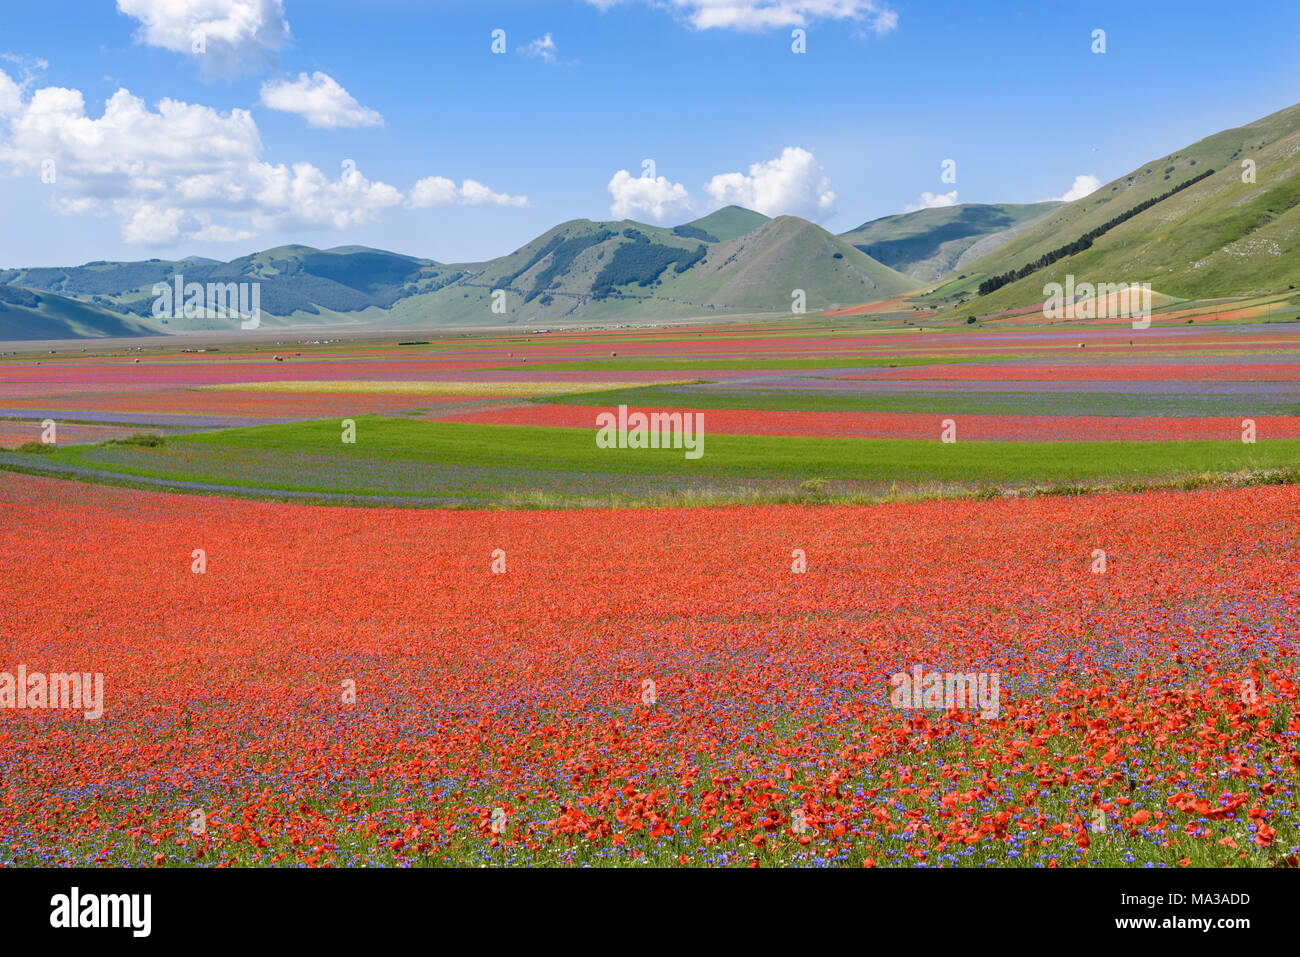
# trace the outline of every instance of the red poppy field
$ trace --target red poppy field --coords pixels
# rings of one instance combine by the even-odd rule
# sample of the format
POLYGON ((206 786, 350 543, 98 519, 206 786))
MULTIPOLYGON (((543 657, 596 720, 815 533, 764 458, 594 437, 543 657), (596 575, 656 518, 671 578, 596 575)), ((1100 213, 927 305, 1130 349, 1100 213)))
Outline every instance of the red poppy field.
POLYGON ((1300 603, 1298 338, 1292 325, 919 331, 877 327, 869 314, 782 323, 366 343, 6 356, 0 377, 0 866, 414 866, 1291 867, 1300 863, 1300 603), (618 407, 693 414, 707 436, 701 456, 600 445, 595 421, 618 407), (96 713, 54 699, 60 675, 103 676, 96 713))
POLYGON ((0 645, 6 669, 102 672, 106 687, 99 721, 62 711, 0 709, 0 861, 7 864, 409 866, 513 864, 740 866, 1291 866, 1300 850, 1296 716, 1300 492, 1294 486, 993 501, 945 500, 867 506, 513 512, 324 508, 108 488, 0 472, 0 645), (997 711, 893 706, 890 676, 915 669, 999 676, 997 711))

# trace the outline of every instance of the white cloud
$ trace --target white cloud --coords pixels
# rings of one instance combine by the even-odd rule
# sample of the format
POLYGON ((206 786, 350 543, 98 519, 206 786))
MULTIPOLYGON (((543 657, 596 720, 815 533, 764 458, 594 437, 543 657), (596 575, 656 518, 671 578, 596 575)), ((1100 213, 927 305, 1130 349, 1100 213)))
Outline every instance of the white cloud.
POLYGON ((874 11, 874 16, 869 23, 869 28, 878 35, 885 35, 898 27, 899 17, 898 13, 886 7, 881 7, 874 11))
POLYGON ((0 54, 0 61, 5 61, 12 64, 16 67, 21 78, 16 81, 0 69, 0 117, 12 116, 20 110, 24 98, 37 81, 38 76, 48 68, 48 61, 41 58, 4 52, 0 54))
POLYGON ((549 31, 543 37, 535 39, 527 45, 519 48, 520 52, 530 57, 539 59, 548 64, 554 64, 558 62, 558 49, 549 31))
POLYGON ((798 147, 786 147, 779 158, 751 165, 747 174, 733 173, 715 175, 703 188, 718 206, 739 205, 770 216, 789 214, 811 219, 824 218, 832 213, 836 196, 821 166, 811 152, 798 147))
POLYGON ((922 192, 918 204, 909 204, 904 206, 904 212, 913 212, 925 209, 957 205, 959 192, 955 189, 947 193, 937 194, 929 192, 922 192))
POLYGON ((265 83, 261 89, 261 103, 271 109, 298 114, 305 118, 310 126, 327 129, 383 125, 383 118, 378 112, 363 106, 329 75, 319 71, 310 75, 301 72, 296 80, 284 79, 265 83))
POLYGON ((511 195, 494 192, 484 185, 472 179, 467 179, 462 182, 461 190, 462 204, 470 205, 526 206, 528 201, 526 195, 511 195))
POLYGON ((459 202, 460 192, 453 180, 437 176, 430 176, 417 181, 410 192, 409 201, 410 205, 417 208, 454 205, 459 202))
POLYGON ((284 15, 282 0, 117 0, 118 11, 141 22, 136 35, 137 42, 196 56, 204 74, 230 77, 244 69, 263 67, 273 61, 273 52, 282 48, 289 39, 289 27, 284 15), (196 43, 201 43, 202 52, 196 52, 196 43))
POLYGON ((14 64, 20 67, 26 75, 32 76, 48 68, 49 62, 43 58, 26 55, 21 55, 5 52, 0 54, 0 59, 14 64))
POLYGON ((162 244, 179 238, 181 234, 179 221, 184 211, 177 209, 161 209, 148 203, 136 207, 124 221, 122 225, 123 238, 128 242, 146 244, 162 244))
POLYGON ((3 71, 0 71, 0 117, 14 115, 20 111, 22 104, 22 92, 18 84, 3 71))
POLYGON ((220 225, 210 224, 197 230, 186 238, 202 242, 240 242, 252 238, 256 235, 255 231, 220 225))
POLYGON ((53 206, 60 213, 66 215, 104 215, 96 199, 89 197, 83 197, 77 198, 56 195, 53 200, 53 206))
POLYGON ((654 178, 648 176, 634 177, 625 169, 618 171, 608 183, 608 190, 613 198, 609 213, 615 219, 645 217, 661 223, 667 217, 690 211, 691 203, 688 191, 682 184, 670 182, 665 176, 654 178))
POLYGON ((1086 197, 1100 188, 1102 184, 1098 177, 1090 174, 1084 174, 1076 176, 1071 187, 1067 190, 1065 194, 1054 199, 1068 203, 1086 197))
POLYGON ((267 212, 253 218, 254 227, 262 224, 293 228, 325 226, 341 229, 374 219, 380 210, 400 205, 403 201, 402 193, 390 184, 368 180, 354 167, 337 179, 331 179, 312 164, 301 162, 290 167, 260 163, 254 166, 257 190, 254 197, 258 209, 267 212))
MULTIPOLYGON (((117 91, 106 103, 101 117, 87 115, 81 91, 47 86, 20 100, 9 119, 7 135, 0 125, 0 174, 39 178, 47 161, 53 161, 54 182, 46 185, 52 207, 65 215, 113 215, 120 221, 124 239, 137 243, 167 243, 179 240, 230 241, 246 239, 267 231, 318 228, 342 229, 375 219, 385 210, 409 202, 400 190, 386 183, 368 180, 350 161, 336 179, 309 163, 274 164, 263 161, 261 135, 249 110, 235 109, 225 114, 207 106, 163 98, 154 111, 124 88, 117 91)), ((527 199, 495 193, 478 182, 467 179, 457 191, 457 201, 466 205, 522 205, 527 199)), ((11 79, 0 70, 0 87, 8 101, 11 79)), ((429 180, 420 180, 411 196, 422 195, 429 180)))
MULTIPOLYGON (((878 34, 888 33, 897 27, 899 15, 879 0, 647 0, 655 5, 668 7, 697 29, 726 28, 748 31, 757 31, 786 27, 805 27, 817 20, 850 20, 859 22, 867 29, 878 34)), ((603 11, 615 6, 624 0, 587 0, 603 11)))
POLYGON ((410 193, 409 205, 415 208, 439 207, 456 205, 469 206, 489 205, 522 207, 528 204, 527 196, 496 193, 481 183, 472 179, 463 180, 459 188, 452 179, 432 175, 416 182, 410 193))

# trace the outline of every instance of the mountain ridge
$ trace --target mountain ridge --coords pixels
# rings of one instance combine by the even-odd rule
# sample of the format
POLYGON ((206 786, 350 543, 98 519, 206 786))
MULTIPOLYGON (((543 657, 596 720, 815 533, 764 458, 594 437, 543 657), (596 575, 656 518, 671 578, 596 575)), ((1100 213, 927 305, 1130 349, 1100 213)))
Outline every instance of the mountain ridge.
POLYGON ((960 269, 970 259, 971 250, 979 246, 981 255, 991 252, 1063 204, 1057 200, 1031 204, 957 204, 880 217, 839 235, 876 260, 925 283, 933 282, 960 269))
POLYGON ((915 290, 921 283, 880 264, 814 223, 788 216, 772 218, 733 205, 674 228, 629 221, 575 219, 561 223, 505 256, 483 262, 447 263, 349 244, 324 250, 300 244, 279 245, 223 263, 194 256, 175 261, 93 262, 79 266, 0 270, 0 285, 59 296, 159 332, 229 328, 229 319, 217 317, 153 316, 154 286, 181 278, 189 284, 258 282, 265 326, 337 323, 409 325, 584 321, 594 319, 649 320, 693 315, 776 314, 792 310, 798 288, 809 312, 915 290))
POLYGON ((619 321, 631 323, 715 315, 776 315, 830 310, 907 296, 905 305, 933 308, 942 320, 1021 313, 1042 302, 1043 287, 1074 274, 1081 282, 1148 283, 1165 300, 1286 294, 1300 285, 1300 107, 1299 103, 1239 127, 1221 131, 1134 169, 1075 202, 954 205, 877 218, 837 236, 806 220, 728 206, 677 226, 581 219, 562 222, 505 256, 480 262, 449 263, 351 244, 322 249, 291 243, 222 262, 202 257, 0 270, 0 337, 10 339, 139 335, 231 327, 228 317, 155 317, 153 287, 182 275, 186 283, 258 283, 265 327, 336 325, 411 327, 619 321))
POLYGON ((1003 245, 963 267, 965 275, 941 283, 930 293, 928 304, 973 315, 994 315, 1043 301, 1042 287, 1071 275, 1093 282, 1150 282, 1156 291, 1180 299, 1271 294, 1300 285, 1300 107, 1299 103, 1249 123, 1215 133, 1113 179, 1088 196, 1052 212, 1003 245), (1027 273, 980 296, 981 282, 1023 270, 1027 273), (1105 230, 1085 244, 1082 239, 1105 226, 1105 230))

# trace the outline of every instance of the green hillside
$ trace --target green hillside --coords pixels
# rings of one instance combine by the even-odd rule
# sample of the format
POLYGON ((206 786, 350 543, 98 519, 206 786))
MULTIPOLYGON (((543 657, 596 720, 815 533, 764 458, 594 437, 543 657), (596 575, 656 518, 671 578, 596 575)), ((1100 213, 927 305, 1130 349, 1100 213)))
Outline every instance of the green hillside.
POLYGON ((840 235, 858 249, 885 265, 927 283, 960 271, 969 263, 993 251, 1063 204, 1051 201, 1037 204, 965 204, 927 209, 876 219, 840 235))
POLYGON ((790 312, 793 289, 805 291, 808 312, 884 299, 919 287, 919 282, 880 263, 842 239, 803 219, 782 215, 733 240, 710 247, 708 257, 686 273, 665 280, 662 296, 700 303, 714 309, 765 312, 790 312))
POLYGON ((770 219, 766 215, 738 206, 730 205, 677 228, 683 230, 691 228, 701 231, 714 238, 706 241, 724 241, 738 238, 754 230, 770 219))
POLYGON ((916 288, 920 283, 886 267, 812 223, 792 217, 770 218, 732 205, 681 227, 664 228, 631 221, 607 222, 576 220, 561 224, 507 256, 481 263, 445 264, 355 245, 325 250, 299 245, 276 247, 224 263, 193 257, 180 261, 96 262, 77 267, 0 270, 0 286, 19 284, 89 304, 114 336, 132 322, 155 332, 228 328, 229 318, 154 318, 155 283, 259 282, 263 324, 484 325, 614 319, 638 321, 716 314, 789 313, 795 289, 803 289, 808 312, 877 299, 916 288))
POLYGON ((325 251, 297 244, 266 250, 225 263, 194 257, 179 261, 93 262, 81 266, 0 270, 0 289, 8 289, 6 339, 58 335, 121 335, 230 327, 227 318, 155 319, 153 287, 182 275, 187 283, 260 282, 262 324, 384 326, 542 324, 598 321, 641 322, 712 315, 789 314, 800 289, 808 313, 877 301, 933 284, 914 300, 952 316, 991 316, 1041 304, 1047 283, 1150 283, 1157 301, 1283 295, 1300 285, 1300 111, 1299 104, 1240 128, 1223 131, 1141 167, 1072 204, 962 205, 875 219, 839 237, 795 216, 768 217, 733 205, 677 227, 577 219, 555 227, 507 256, 485 262, 448 264, 348 244, 325 251), (16 287, 61 298, 35 302, 16 287))
POLYGON ((154 259, 136 262, 91 262, 82 266, 0 270, 0 288, 9 283, 81 300, 129 321, 136 321, 159 332, 189 329, 217 329, 229 326, 229 319, 173 317, 164 322, 153 317, 155 283, 172 284, 178 275, 187 283, 259 282, 263 319, 273 322, 276 318, 305 322, 337 321, 339 315, 386 309, 402 297, 437 288, 443 282, 459 278, 434 262, 362 247, 346 247, 322 251, 308 246, 292 245, 269 249, 225 263, 193 257, 178 261, 154 259))
POLYGON ((154 330, 131 319, 76 300, 46 292, 35 291, 12 285, 0 285, 0 341, 39 340, 116 337, 133 337, 156 334, 154 330))
POLYGON ((987 315, 1042 302, 1044 284, 1064 281, 1068 273, 1081 282, 1150 282, 1155 292, 1186 299, 1280 293, 1300 283, 1300 108, 1298 104, 1242 127, 1223 131, 1145 165, 1101 187, 1098 191, 1051 214, 993 252, 966 266, 966 277, 940 286, 928 300, 939 306, 960 307, 961 314, 987 315), (1025 269, 1030 272, 980 296, 980 283, 1025 269), (1243 181, 1245 160, 1254 162, 1254 182, 1243 181))
POLYGON ((399 302, 391 312, 395 321, 454 324, 555 323, 578 320, 668 318, 714 314, 791 313, 794 289, 803 289, 807 312, 881 299, 919 287, 920 283, 878 263, 849 244, 806 220, 786 216, 764 221, 755 229, 731 240, 706 241, 690 233, 627 221, 615 222, 572 221, 562 224, 508 256, 483 264, 458 264, 462 279, 429 295, 417 295, 399 302), (503 291, 505 312, 492 312, 494 290, 503 291))

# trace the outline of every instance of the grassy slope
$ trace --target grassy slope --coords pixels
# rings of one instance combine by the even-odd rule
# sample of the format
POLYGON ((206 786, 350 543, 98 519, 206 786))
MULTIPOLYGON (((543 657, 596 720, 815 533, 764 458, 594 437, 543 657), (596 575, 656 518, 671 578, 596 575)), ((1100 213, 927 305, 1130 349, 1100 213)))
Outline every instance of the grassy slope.
POLYGON ((670 318, 705 314, 790 313, 793 289, 805 289, 808 311, 880 299, 917 288, 918 282, 884 266, 814 224, 785 215, 768 221, 738 238, 706 244, 706 258, 680 274, 670 265, 652 286, 619 285, 618 295, 594 301, 591 287, 618 247, 631 243, 624 230, 635 229, 656 244, 688 251, 698 250, 702 240, 675 235, 671 230, 628 221, 609 223, 578 220, 562 224, 509 255, 485 264, 463 264, 449 268, 463 269, 467 277, 431 295, 415 296, 398 303, 391 313, 398 322, 433 321, 450 324, 500 324, 543 325, 574 319, 670 318), (560 272, 548 274, 554 253, 536 257, 556 236, 567 241, 603 232, 614 234, 577 254, 560 272), (506 315, 491 312, 492 290, 506 288, 506 315), (542 279, 551 302, 542 297, 524 300, 542 279))
POLYGON ((769 220, 765 215, 732 204, 687 224, 703 230, 721 241, 725 241, 738 238, 750 232, 769 220))
MULTIPOLYGON (((357 246, 320 250, 302 244, 270 248, 226 263, 194 257, 180 261, 92 262, 81 266, 0 270, 0 284, 12 283, 87 301, 96 295, 133 313, 127 319, 162 332, 201 329, 221 330, 231 328, 229 319, 176 317, 161 325, 152 315, 155 283, 172 283, 178 274, 188 282, 260 282, 262 318, 270 326, 288 320, 313 323, 347 321, 388 306, 400 296, 422 289, 434 289, 448 278, 448 269, 428 260, 357 246)), ((106 330, 112 326, 106 319, 100 326, 106 330)), ((128 334, 114 331, 100 334, 128 334)))
POLYGON ((664 282, 663 295, 704 302, 715 307, 757 312, 790 313, 793 289, 804 289, 809 311, 882 299, 917 288, 918 282, 883 265, 812 223, 795 217, 783 216, 770 220, 741 238, 712 246, 706 260, 680 276, 672 276, 664 282))
POLYGON ((880 262, 923 282, 933 282, 956 271, 976 245, 985 254, 1008 241, 1021 230, 1061 206, 1057 201, 1033 204, 1004 204, 1000 205, 966 204, 928 209, 876 219, 840 236, 880 262))
POLYGON ((144 323, 103 310, 93 305, 52 293, 30 290, 10 285, 0 285, 0 341, 71 339, 103 337, 130 337, 157 334, 144 323))
POLYGON ((1042 287, 1073 273, 1079 281, 1151 282, 1156 290, 1183 298, 1237 295, 1283 290, 1300 282, 1300 107, 1295 105, 1240 128, 1220 132, 1167 156, 1152 161, 1049 216, 998 249, 967 267, 967 279, 947 283, 936 290, 936 299, 971 298, 981 279, 1019 267, 1210 168, 1219 172, 1146 211, 1100 237, 1088 251, 1064 259, 994 293, 961 306, 962 313, 990 314, 1043 301, 1042 287), (1248 157, 1257 163, 1256 183, 1243 184, 1241 162, 1248 157))
MULTIPOLYGON (((403 323, 424 321, 459 325, 517 323, 528 324, 561 321, 582 308, 595 280, 616 248, 629 242, 623 231, 635 228, 656 244, 684 250, 695 250, 701 240, 676 236, 669 230, 630 221, 600 222, 582 219, 562 223, 509 254, 485 263, 457 264, 453 267, 465 273, 462 279, 432 294, 414 296, 399 302, 392 311, 393 319, 403 323), (564 269, 547 278, 547 274, 553 265, 553 252, 539 256, 554 240, 573 241, 594 236, 606 231, 614 235, 580 252, 564 269), (499 288, 505 291, 506 314, 494 313, 492 293, 499 288), (540 297, 525 301, 541 279, 551 302, 540 297)), ((602 313, 601 309, 584 309, 584 314, 602 313)))

